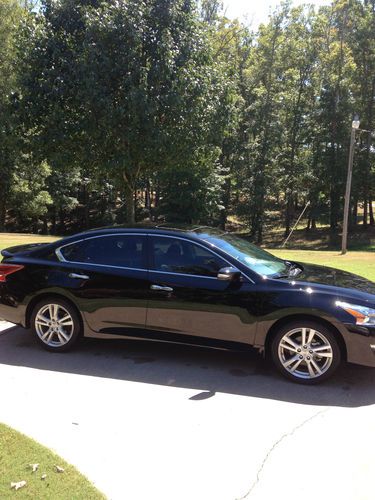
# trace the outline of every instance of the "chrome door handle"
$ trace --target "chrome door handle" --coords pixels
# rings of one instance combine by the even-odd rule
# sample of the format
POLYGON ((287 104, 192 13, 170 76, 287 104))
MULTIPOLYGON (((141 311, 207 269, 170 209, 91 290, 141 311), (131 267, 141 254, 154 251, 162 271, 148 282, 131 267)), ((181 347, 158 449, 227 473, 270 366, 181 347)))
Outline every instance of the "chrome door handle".
POLYGON ((90 279, 89 276, 81 274, 71 273, 69 275, 70 278, 77 279, 89 280, 90 279))
POLYGON ((168 286, 162 286, 154 284, 150 286, 151 291, 152 290, 159 291, 173 292, 173 288, 168 286))

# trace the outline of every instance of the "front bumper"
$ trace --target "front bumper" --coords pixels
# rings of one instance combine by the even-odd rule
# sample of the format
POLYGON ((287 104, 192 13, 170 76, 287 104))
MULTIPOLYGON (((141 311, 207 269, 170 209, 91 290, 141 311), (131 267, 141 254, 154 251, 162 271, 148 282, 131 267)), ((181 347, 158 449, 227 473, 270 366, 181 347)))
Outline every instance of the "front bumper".
POLYGON ((346 346, 347 354, 347 361, 353 363, 371 367, 375 367, 375 327, 362 327, 346 324, 346 331, 342 332, 346 346))

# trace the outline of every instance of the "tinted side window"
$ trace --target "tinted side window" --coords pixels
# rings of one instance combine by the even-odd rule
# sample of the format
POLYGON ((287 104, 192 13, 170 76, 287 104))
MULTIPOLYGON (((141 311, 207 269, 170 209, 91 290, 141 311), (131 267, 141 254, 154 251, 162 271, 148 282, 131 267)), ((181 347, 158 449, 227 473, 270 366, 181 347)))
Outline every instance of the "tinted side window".
POLYGON ((132 235, 123 235, 119 234, 118 236, 108 236, 88 239, 77 243, 69 245, 61 249, 61 253, 67 261, 74 262, 88 263, 124 267, 143 269, 147 269, 146 246, 146 238, 142 236, 132 235))
POLYGON ((171 272, 195 275, 216 277, 219 269, 228 265, 225 261, 218 257, 214 254, 202 247, 191 242, 175 238, 163 237, 152 237, 152 245, 154 269, 160 271, 171 272))

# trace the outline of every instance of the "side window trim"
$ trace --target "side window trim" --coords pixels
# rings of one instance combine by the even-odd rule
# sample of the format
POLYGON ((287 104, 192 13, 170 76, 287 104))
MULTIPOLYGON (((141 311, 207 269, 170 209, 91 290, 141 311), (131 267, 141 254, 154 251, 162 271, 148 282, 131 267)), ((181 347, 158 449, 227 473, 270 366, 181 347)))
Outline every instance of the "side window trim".
POLYGON ((139 268, 122 266, 118 266, 107 264, 102 264, 72 261, 65 259, 61 252, 63 248, 88 240, 106 237, 121 236, 145 236, 145 243, 147 251, 147 258, 149 253, 148 248, 148 233, 132 233, 128 232, 122 233, 111 233, 83 238, 67 244, 61 246, 55 249, 55 253, 57 257, 60 262, 73 264, 93 266, 106 267, 112 268, 130 270, 141 271, 148 272, 150 265, 149 267, 148 257, 146 260, 146 268, 139 268))
MULTIPOLYGON (((216 277, 194 274, 189 274, 181 273, 166 271, 162 271, 154 269, 155 264, 154 261, 153 247, 151 243, 151 238, 155 237, 160 237, 172 239, 177 239, 191 243, 199 246, 206 250, 227 263, 230 267, 234 265, 230 262, 228 260, 209 248, 194 240, 178 236, 157 234, 149 234, 150 238, 150 251, 149 249, 150 257, 150 272, 155 272, 161 274, 166 274, 180 276, 196 277, 210 279, 217 279, 216 277)), ((241 272, 250 282, 254 283, 246 274, 241 271, 241 272)))

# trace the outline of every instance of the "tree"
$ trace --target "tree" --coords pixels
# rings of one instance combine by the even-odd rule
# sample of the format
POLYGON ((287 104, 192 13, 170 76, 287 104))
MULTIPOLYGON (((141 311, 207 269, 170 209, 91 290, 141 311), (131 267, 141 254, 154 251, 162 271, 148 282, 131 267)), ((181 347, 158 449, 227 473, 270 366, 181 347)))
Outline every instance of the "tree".
POLYGON ((15 41, 17 26, 20 22, 23 15, 23 11, 18 1, 14 0, 0 0, 0 168, 1 172, 0 181, 0 230, 4 230, 7 209, 12 183, 12 177, 16 160, 19 150, 19 145, 14 133, 16 126, 13 104, 16 87, 15 41))
POLYGON ((29 127, 35 131, 36 143, 41 155, 57 168, 90 163, 92 175, 106 171, 125 192, 128 221, 133 223, 135 216, 134 194, 138 180, 143 172, 160 169, 173 164, 178 165, 183 158, 186 163, 207 139, 219 97, 215 91, 216 75, 205 34, 197 15, 193 2, 183 0, 100 2, 73 2, 66 0, 59 3, 46 2, 43 12, 25 33, 25 44, 28 48, 23 58, 23 107, 29 117, 29 127))
POLYGON ((283 76, 282 71, 284 61, 281 60, 279 48, 285 37, 283 30, 284 25, 290 6, 286 2, 271 17, 268 25, 261 25, 256 43, 249 55, 248 65, 244 72, 244 106, 243 133, 245 137, 241 175, 238 179, 242 194, 238 212, 249 222, 251 236, 255 238, 258 243, 262 243, 266 199, 271 183, 272 173, 276 165, 275 151, 280 141, 281 135, 281 130, 278 111, 280 102, 279 97, 281 90, 283 76))

